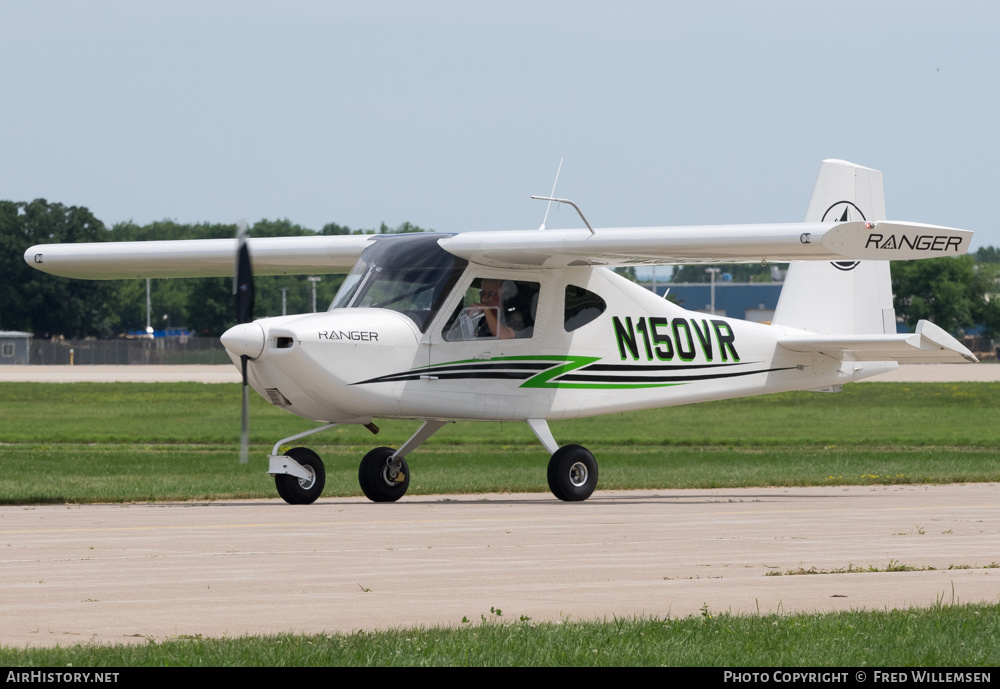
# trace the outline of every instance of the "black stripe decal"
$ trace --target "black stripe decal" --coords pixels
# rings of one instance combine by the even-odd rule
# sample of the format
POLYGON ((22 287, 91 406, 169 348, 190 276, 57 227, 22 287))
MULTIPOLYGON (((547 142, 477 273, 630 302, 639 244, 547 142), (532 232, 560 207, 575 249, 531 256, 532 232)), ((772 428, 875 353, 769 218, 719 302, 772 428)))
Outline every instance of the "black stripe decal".
POLYGON ((579 370, 594 371, 679 371, 695 369, 716 368, 749 365, 760 363, 761 362, 734 362, 734 363, 675 365, 656 365, 634 364, 592 364, 579 370))
POLYGON ((749 375, 795 369, 794 367, 779 368, 727 373, 683 376, 618 376, 575 374, 567 374, 554 380, 555 383, 570 382, 604 382, 627 383, 651 383, 697 381, 745 376, 749 375))
POLYGON ((515 364, 500 362, 477 364, 433 367, 397 373, 357 382, 351 385, 385 382, 394 382, 418 380, 425 378, 451 379, 470 378, 503 378, 521 380, 529 378, 538 371, 548 369, 563 362, 543 363, 538 364, 530 363, 515 364))

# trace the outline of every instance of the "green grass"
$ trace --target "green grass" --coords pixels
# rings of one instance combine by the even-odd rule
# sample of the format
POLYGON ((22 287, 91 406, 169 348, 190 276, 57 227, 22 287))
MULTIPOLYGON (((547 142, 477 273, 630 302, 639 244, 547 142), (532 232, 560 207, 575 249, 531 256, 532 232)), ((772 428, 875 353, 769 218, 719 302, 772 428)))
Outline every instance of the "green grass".
MULTIPOLYGON (((557 440, 582 444, 653 445, 824 445, 917 444, 977 446, 986 447, 1000 444, 1000 425, 992 423, 991 412, 1000 408, 1000 383, 966 383, 930 384, 868 383, 848 386, 839 394, 802 392, 771 395, 583 419, 551 422, 557 440)), ((231 443, 238 435, 240 400, 239 385, 184 383, 76 383, 70 384, 0 383, 0 442, 142 442, 231 443)), ((524 423, 462 423, 444 428, 430 442, 437 444, 496 443, 537 444, 524 423)), ((251 398, 253 442, 266 443, 316 425, 277 409, 254 394, 251 398)), ((343 427, 333 432, 336 443, 371 445, 372 435, 360 427, 343 427)), ((402 442, 417 423, 379 421, 393 442, 402 442)))
POLYGON ((339 635, 287 635, 208 639, 200 637, 114 646, 81 645, 64 648, 18 650, 0 648, 0 666, 79 668, 157 666, 644 666, 789 667, 797 666, 990 668, 1000 664, 1000 605, 939 605, 927 610, 903 610, 796 615, 733 616, 704 609, 701 615, 680 619, 628 619, 593 622, 536 623, 497 615, 495 611, 450 628, 409 629, 339 635))
MULTIPOLYGON (((849 386, 840 394, 791 393, 551 423, 557 441, 590 447, 600 463, 602 489, 939 483, 1000 480, 1000 427, 991 417, 1000 406, 1000 384, 869 384, 849 386)), ((265 473, 266 455, 276 440, 316 425, 276 409, 255 395, 252 404, 251 462, 244 466, 237 463, 240 394, 239 385, 171 384, 0 384, 0 458, 5 472, 0 501, 7 504, 275 497, 273 482, 265 473)), ((411 494, 548 491, 545 474, 547 454, 524 423, 461 423, 447 426, 410 456, 411 494)), ((418 427, 416 422, 379 420, 382 431, 377 437, 360 427, 341 427, 304 439, 323 459, 327 469, 326 496, 360 495, 356 467, 367 450, 380 445, 398 446, 418 427)))

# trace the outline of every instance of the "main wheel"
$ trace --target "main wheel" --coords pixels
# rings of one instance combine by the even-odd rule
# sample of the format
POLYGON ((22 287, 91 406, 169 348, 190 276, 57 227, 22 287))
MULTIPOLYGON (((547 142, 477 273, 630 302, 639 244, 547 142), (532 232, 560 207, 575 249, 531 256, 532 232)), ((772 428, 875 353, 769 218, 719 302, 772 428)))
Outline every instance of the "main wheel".
POLYGON ((366 454, 362 460, 359 469, 359 484, 366 497, 375 502, 394 502, 405 494, 409 485, 409 474, 408 465, 405 459, 401 460, 398 469, 394 472, 389 466, 389 461, 396 450, 386 447, 379 447, 366 454))
POLYGON ((307 478, 301 478, 288 474, 276 474, 274 478, 278 494, 289 504, 311 504, 320 496, 325 484, 325 471, 323 463, 317 454, 308 448, 298 447, 289 450, 285 454, 293 459, 305 468, 311 475, 307 478))
POLYGON ((557 498, 564 501, 584 501, 595 491, 598 479, 598 468, 597 463, 591 452, 579 445, 568 445, 558 449, 552 456, 549 462, 547 476, 550 489, 557 498))

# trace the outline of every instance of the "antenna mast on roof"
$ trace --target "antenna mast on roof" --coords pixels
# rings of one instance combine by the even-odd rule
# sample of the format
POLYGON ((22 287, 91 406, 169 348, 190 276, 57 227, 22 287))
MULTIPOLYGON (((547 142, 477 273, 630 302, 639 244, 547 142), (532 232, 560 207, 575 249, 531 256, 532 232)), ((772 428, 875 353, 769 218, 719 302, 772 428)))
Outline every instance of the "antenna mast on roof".
POLYGON ((539 230, 545 230, 545 225, 549 211, 552 202, 551 197, 554 197, 554 195, 559 175, 561 170, 561 166, 563 162, 563 158, 561 158, 559 164, 550 196, 550 199, 547 205, 545 213, 542 224, 540 225, 539 230))

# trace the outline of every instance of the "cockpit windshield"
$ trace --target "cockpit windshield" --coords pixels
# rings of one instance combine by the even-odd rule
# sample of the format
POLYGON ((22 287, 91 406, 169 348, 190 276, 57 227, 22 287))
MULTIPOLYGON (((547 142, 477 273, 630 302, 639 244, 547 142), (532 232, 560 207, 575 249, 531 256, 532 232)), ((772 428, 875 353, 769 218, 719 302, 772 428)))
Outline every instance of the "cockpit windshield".
POLYGON ((438 240, 449 235, 433 234, 406 234, 378 237, 362 254, 352 270, 345 279, 330 308, 385 308, 408 316, 423 333, 466 267, 466 261, 447 252, 438 246, 438 240))

